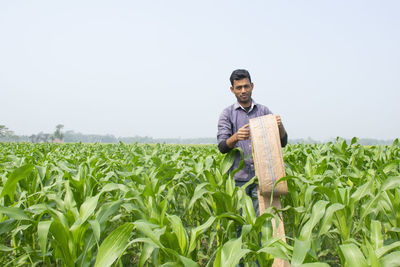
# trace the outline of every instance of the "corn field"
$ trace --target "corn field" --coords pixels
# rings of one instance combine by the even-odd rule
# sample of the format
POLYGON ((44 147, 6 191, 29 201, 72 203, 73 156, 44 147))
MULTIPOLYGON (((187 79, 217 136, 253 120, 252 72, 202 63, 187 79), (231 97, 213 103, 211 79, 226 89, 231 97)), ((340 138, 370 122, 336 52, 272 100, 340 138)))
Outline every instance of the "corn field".
MULTIPOLYGON (((340 139, 332 143, 307 145, 303 144, 289 145, 283 150, 289 194, 281 197, 286 236, 286 243, 273 235, 272 219, 279 217, 279 211, 271 207, 262 216, 256 217, 250 198, 245 194, 245 187, 237 188, 228 171, 232 167, 235 151, 223 156, 214 145, 193 146, 187 145, 103 144, 52 144, 0 143, 0 261, 3 266, 221 266, 236 266, 241 261, 247 266, 271 266, 275 257, 285 259, 293 266, 400 266, 400 143, 397 139, 391 146, 361 146, 354 137, 350 144, 340 139), (238 227, 242 228, 241 235, 237 235, 238 227)), ((258 182, 254 177, 251 182, 258 182)))

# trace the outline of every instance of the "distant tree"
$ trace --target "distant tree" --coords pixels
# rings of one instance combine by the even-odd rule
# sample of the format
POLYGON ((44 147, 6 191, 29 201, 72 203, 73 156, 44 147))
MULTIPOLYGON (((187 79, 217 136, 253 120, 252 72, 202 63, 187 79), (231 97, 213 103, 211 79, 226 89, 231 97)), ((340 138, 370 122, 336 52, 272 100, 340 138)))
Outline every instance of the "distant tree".
POLYGON ((6 135, 6 133, 8 129, 5 125, 0 125, 0 137, 5 137, 6 135))
POLYGON ((64 125, 60 124, 59 123, 56 127, 56 131, 54 133, 54 139, 63 140, 64 136, 64 135, 61 131, 64 127, 64 125))
POLYGON ((37 135, 33 134, 30 136, 29 137, 30 142, 35 143, 36 141, 36 136, 37 135))
POLYGON ((0 138, 13 138, 14 136, 14 132, 10 130, 4 125, 0 125, 0 138))
POLYGON ((43 133, 42 131, 38 133, 36 137, 36 141, 40 143, 43 142, 45 142, 45 136, 44 131, 43 133))
POLYGON ((42 132, 37 133, 39 134, 34 134, 30 136, 29 135, 29 140, 33 143, 44 143, 52 141, 53 137, 51 134, 42 132))
POLYGON ((51 134, 47 133, 44 133, 42 136, 43 143, 44 142, 49 142, 53 139, 51 134))

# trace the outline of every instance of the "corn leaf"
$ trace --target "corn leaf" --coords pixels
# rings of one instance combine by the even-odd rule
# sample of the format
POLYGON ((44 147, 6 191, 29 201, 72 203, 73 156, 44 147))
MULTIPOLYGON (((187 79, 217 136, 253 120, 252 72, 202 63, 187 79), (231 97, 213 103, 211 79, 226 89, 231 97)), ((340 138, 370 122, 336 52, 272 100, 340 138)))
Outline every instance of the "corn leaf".
POLYGON ((380 261, 381 267, 389 267, 400 266, 400 251, 396 251, 384 256, 380 261))
POLYGON ((313 207, 311 217, 303 227, 301 231, 299 239, 304 241, 312 239, 311 238, 312 230, 314 227, 320 220, 324 215, 325 213, 325 208, 328 203, 328 202, 323 200, 319 200, 313 207))
POLYGON ((43 258, 46 254, 47 248, 47 244, 48 234, 52 221, 40 221, 38 224, 38 234, 39 242, 41 250, 42 256, 43 258))
POLYGON ((343 209, 345 206, 339 203, 334 203, 327 208, 324 216, 321 222, 318 235, 320 236, 328 232, 332 225, 333 216, 336 211, 339 210, 343 209))
POLYGON ((172 230, 176 237, 177 238, 180 249, 182 255, 185 255, 186 249, 187 251, 188 241, 188 237, 186 231, 183 226, 181 219, 178 216, 174 215, 170 215, 172 216, 168 216, 169 220, 171 223, 172 230))
POLYGON ((107 237, 102 243, 100 247, 96 258, 95 267, 107 267, 113 264, 116 259, 120 257, 125 250, 128 242, 128 240, 134 227, 134 223, 125 223, 116 229, 109 235, 107 237))
POLYGON ((197 240, 198 240, 199 235, 207 230, 214 222, 216 218, 212 216, 206 222, 201 225, 197 227, 192 229, 190 235, 190 239, 188 253, 186 254, 189 254, 195 249, 197 240))
POLYGON ((340 245, 340 250, 344 257, 346 263, 348 267, 367 267, 369 266, 364 256, 361 251, 356 245, 352 244, 343 244, 345 245, 340 245))
POLYGON ((75 264, 75 260, 76 256, 74 254, 73 247, 70 246, 72 238, 68 228, 67 230, 62 224, 61 224, 59 220, 55 219, 51 224, 50 228, 49 228, 51 233, 54 237, 54 242, 57 246, 57 248, 60 252, 62 256, 63 263, 67 266, 74 266, 75 264))
POLYGON ((294 267, 300 266, 303 262, 310 248, 311 244, 311 240, 303 240, 295 239, 294 247, 293 249, 293 253, 291 261, 291 266, 294 267))
POLYGON ((1 207, 0 205, 0 213, 7 215, 10 219, 21 220, 30 220, 30 219, 25 213, 22 209, 15 207, 1 207))
POLYGON ((248 249, 243 249, 242 246, 242 237, 241 237, 237 239, 230 240, 223 245, 218 251, 216 256, 215 261, 213 266, 219 267, 226 266, 235 266, 239 263, 240 259, 250 252, 250 250, 248 249))
POLYGON ((301 264, 300 267, 329 267, 330 265, 326 263, 316 262, 312 263, 309 263, 301 264))
POLYGON ((34 167, 35 166, 31 164, 27 164, 20 167, 16 169, 9 175, 0 195, 0 198, 6 196, 4 195, 8 195, 11 201, 14 201, 14 195, 18 181, 19 181, 25 178, 30 174, 34 167))
POLYGON ((389 245, 384 246, 377 249, 376 253, 378 258, 380 258, 384 255, 388 253, 390 251, 396 248, 400 247, 400 241, 396 241, 389 245))

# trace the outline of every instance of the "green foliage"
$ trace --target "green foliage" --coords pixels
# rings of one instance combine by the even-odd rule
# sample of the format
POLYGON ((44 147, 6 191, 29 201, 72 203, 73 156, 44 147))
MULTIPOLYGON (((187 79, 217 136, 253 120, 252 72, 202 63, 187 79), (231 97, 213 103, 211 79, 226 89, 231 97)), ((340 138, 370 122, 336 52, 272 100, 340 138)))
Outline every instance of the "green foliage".
POLYGON ((260 217, 255 216, 251 200, 245 193, 245 186, 236 188, 232 176, 236 169, 229 173, 236 151, 226 156, 220 154, 215 145, 199 146, 124 144, 103 145, 99 144, 34 144, 18 143, 0 144, 0 262, 13 266, 235 266, 242 260, 246 266, 255 266, 257 260, 261 266, 271 266, 274 258, 286 259, 293 266, 399 266, 400 250, 400 148, 398 140, 391 146, 363 147, 354 139, 349 144, 342 140, 329 144, 289 145, 284 151, 289 194, 281 197, 287 244, 273 235, 272 219, 278 219, 277 209, 270 208, 260 217), (242 227, 242 234, 237 236, 237 227, 242 227))
MULTIPOLYGON (((297 238, 311 243, 305 259, 322 261, 334 266, 381 266, 382 262, 390 262, 389 250, 382 250, 383 245, 388 249, 392 246, 398 251, 400 214, 399 198, 400 190, 400 147, 397 139, 392 146, 376 146, 366 147, 359 144, 355 138, 348 144, 340 139, 335 143, 307 145, 291 145, 284 152, 288 185, 290 193, 282 198, 283 203, 286 233, 289 237, 297 238)), ((296 251, 297 239, 293 246, 296 251)))

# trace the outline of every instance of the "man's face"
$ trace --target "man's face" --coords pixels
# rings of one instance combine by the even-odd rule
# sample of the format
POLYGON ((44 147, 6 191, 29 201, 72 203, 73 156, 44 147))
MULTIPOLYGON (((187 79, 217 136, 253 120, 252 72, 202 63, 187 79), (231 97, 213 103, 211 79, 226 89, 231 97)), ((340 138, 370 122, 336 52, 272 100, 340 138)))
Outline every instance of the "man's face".
POLYGON ((232 93, 236 96, 237 100, 240 104, 247 104, 251 103, 251 98, 252 92, 254 85, 250 82, 248 78, 243 78, 245 79, 238 80, 234 80, 233 86, 231 87, 230 88, 232 93))

